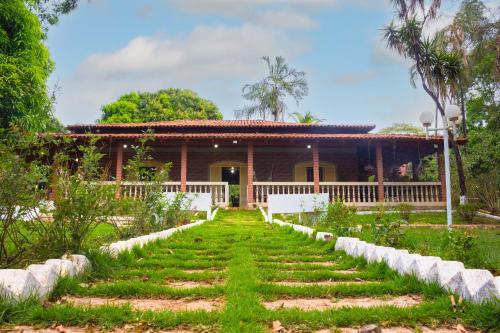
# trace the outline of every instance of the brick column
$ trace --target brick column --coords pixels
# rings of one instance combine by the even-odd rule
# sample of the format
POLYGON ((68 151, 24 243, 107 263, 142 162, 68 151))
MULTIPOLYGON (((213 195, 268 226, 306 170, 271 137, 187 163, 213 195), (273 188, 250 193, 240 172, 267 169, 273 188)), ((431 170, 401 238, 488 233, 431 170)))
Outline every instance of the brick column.
POLYGON ((313 171, 314 189, 314 193, 319 193, 320 191, 320 181, 319 160, 319 149, 318 144, 319 143, 315 142, 312 147, 313 149, 313 171))
POLYGON ((186 185, 187 179, 187 143, 183 142, 181 146, 181 165, 180 176, 181 188, 181 192, 187 192, 187 183, 186 185))
POLYGON ((437 158, 438 168, 439 178, 441 185, 441 200, 442 202, 446 202, 446 179, 445 175, 444 156, 442 150, 439 150, 437 154, 437 158))
POLYGON ((124 150, 123 143, 119 141, 116 145, 116 168, 115 175, 116 185, 116 190, 115 195, 117 199, 121 198, 121 187, 120 185, 122 181, 123 177, 123 154, 124 150))
POLYGON ((377 188, 378 202, 384 202, 384 179, 383 160, 382 147, 381 143, 376 143, 375 147, 376 159, 376 176, 378 184, 377 188))
POLYGON ((253 156, 254 151, 253 142, 248 142, 247 153, 247 205, 250 209, 253 206, 254 202, 254 194, 253 181, 254 177, 253 156))

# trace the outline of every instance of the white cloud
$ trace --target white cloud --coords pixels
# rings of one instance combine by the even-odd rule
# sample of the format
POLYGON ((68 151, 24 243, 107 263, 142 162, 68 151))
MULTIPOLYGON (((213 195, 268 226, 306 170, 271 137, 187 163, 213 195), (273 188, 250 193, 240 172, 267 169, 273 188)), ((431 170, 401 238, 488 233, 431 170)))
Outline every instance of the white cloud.
POLYGON ((296 12, 288 11, 268 11, 263 13, 258 17, 256 21, 261 24, 277 28, 288 29, 307 29, 316 27, 318 23, 308 16, 296 12))
MULTIPOLYGON (((143 90, 154 91, 161 88, 172 87, 186 87, 204 91, 206 96, 220 96, 220 90, 233 95, 230 99, 241 95, 242 82, 252 82, 264 72, 264 64, 260 59, 263 55, 292 57, 303 52, 307 47, 306 43, 296 39, 289 39, 287 35, 277 30, 265 29, 252 25, 244 25, 239 27, 198 27, 187 35, 169 39, 164 36, 141 36, 130 40, 126 46, 113 52, 93 54, 86 58, 71 77, 62 80, 62 89, 57 108, 59 115, 65 123, 84 122, 91 122, 99 117, 100 107, 104 104, 112 101, 122 94, 134 90, 143 90)), ((228 116, 233 110, 225 110, 228 116)))

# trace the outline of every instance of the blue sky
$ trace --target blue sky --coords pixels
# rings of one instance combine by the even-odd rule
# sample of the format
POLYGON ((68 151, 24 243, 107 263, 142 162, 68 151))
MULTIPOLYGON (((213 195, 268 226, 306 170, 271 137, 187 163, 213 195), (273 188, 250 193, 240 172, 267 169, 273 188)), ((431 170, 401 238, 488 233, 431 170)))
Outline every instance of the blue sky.
MULTIPOLYGON (((241 94, 242 85, 259 80, 265 73, 265 65, 260 56, 284 56, 290 65, 306 72, 310 94, 298 105, 288 102, 288 112, 309 111, 330 123, 343 123, 375 124, 379 128, 398 122, 418 123, 418 116, 422 111, 433 110, 432 103, 422 90, 411 87, 408 78, 408 64, 385 47, 380 29, 391 20, 393 13, 388 0, 102 0, 91 0, 90 4, 84 0, 78 9, 63 18, 49 31, 48 46, 57 67, 50 80, 50 84, 59 86, 56 114, 65 123, 91 123, 100 117, 100 107, 128 91, 154 91, 166 87, 188 88, 215 102, 227 119, 234 119, 234 110, 244 104, 241 94)), ((445 14, 438 20, 437 25, 447 22, 451 16, 445 14)))

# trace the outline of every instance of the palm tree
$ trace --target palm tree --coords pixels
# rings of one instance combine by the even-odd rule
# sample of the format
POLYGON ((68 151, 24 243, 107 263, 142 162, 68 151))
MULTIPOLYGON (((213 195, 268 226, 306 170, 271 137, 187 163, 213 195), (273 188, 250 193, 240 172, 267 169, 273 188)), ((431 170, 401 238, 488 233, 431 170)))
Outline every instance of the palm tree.
MULTIPOLYGON (((459 54, 438 47, 438 38, 425 38, 424 29, 425 24, 436 17, 441 1, 433 0, 428 3, 424 0, 392 0, 397 10, 398 18, 401 23, 397 25, 392 22, 384 29, 384 37, 389 47, 405 58, 410 59, 413 63, 410 72, 411 83, 416 87, 416 78, 419 78, 423 89, 434 101, 436 108, 443 118, 445 117, 445 102, 452 102, 457 96, 462 66, 461 58, 459 54)), ((449 132, 453 149, 456 160, 461 196, 466 197, 467 193, 462 161, 459 148, 451 133, 449 132)))
POLYGON ((261 58, 266 62, 268 69, 268 74, 262 81, 252 84, 248 84, 243 87, 242 92, 243 97, 253 104, 234 111, 237 118, 245 117, 250 118, 257 116, 266 119, 268 116, 275 121, 284 120, 286 105, 284 101, 285 97, 292 97, 298 105, 301 99, 308 94, 308 87, 304 72, 295 69, 288 66, 283 57, 278 56, 272 63, 269 57, 261 58))
POLYGON ((324 119, 320 119, 315 116, 309 111, 308 111, 303 114, 296 112, 292 113, 291 115, 297 123, 314 124, 320 123, 324 121, 324 119))

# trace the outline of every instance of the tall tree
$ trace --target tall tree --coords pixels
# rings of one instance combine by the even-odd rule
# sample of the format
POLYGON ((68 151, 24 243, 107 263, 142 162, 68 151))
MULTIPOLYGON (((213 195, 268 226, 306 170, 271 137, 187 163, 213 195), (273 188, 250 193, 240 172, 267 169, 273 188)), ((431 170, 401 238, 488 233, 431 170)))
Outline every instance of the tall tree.
POLYGON ((310 111, 308 111, 304 113, 303 114, 299 112, 295 112, 291 114, 292 118, 298 123, 316 124, 324 121, 324 119, 317 118, 317 117, 313 115, 310 111))
POLYGON ((24 0, 24 1, 30 10, 37 15, 41 23, 44 28, 48 28, 48 25, 53 25, 57 23, 60 15, 69 13, 71 11, 77 8, 78 4, 80 0, 24 0))
POLYGON ((242 92, 245 99, 252 103, 250 106, 246 106, 235 111, 236 118, 246 117, 251 118, 256 116, 265 119, 269 117, 275 121, 284 120, 286 109, 285 97, 292 97, 298 105, 302 98, 308 94, 308 86, 305 77, 305 72, 297 70, 288 66, 288 65, 283 57, 277 56, 272 63, 269 57, 262 58, 266 63, 268 71, 268 75, 262 80, 253 84, 248 84, 244 86, 242 92))
POLYGON ((133 92, 120 96, 117 101, 107 104, 102 107, 102 116, 99 122, 104 123, 119 123, 140 122, 163 121, 185 119, 222 119, 222 115, 216 105, 212 102, 202 98, 197 94, 191 90, 170 88, 153 93, 145 92, 133 92))
POLYGON ((43 130, 45 125, 50 121, 51 101, 47 93, 46 81, 53 68, 53 64, 50 59, 48 50, 44 44, 44 34, 38 19, 26 6, 22 0, 0 1, 0 126, 6 128, 13 123, 29 130, 43 130))
MULTIPOLYGON (((384 37, 387 42, 388 47, 394 50, 400 55, 412 61, 413 65, 410 70, 412 85, 416 86, 416 79, 418 78, 425 92, 431 97, 443 119, 445 118, 445 103, 456 101, 461 72, 461 58, 459 54, 438 47, 439 41, 436 35, 430 38, 426 36, 424 29, 427 23, 436 17, 441 3, 441 0, 433 0, 429 2, 424 0, 392 0, 397 13, 399 24, 392 22, 384 29, 384 37)), ((460 192, 462 197, 466 198, 467 192, 462 160, 460 151, 453 135, 449 130, 450 140, 456 161, 459 180, 460 192)))

